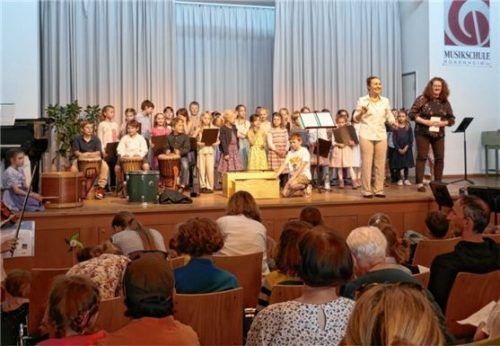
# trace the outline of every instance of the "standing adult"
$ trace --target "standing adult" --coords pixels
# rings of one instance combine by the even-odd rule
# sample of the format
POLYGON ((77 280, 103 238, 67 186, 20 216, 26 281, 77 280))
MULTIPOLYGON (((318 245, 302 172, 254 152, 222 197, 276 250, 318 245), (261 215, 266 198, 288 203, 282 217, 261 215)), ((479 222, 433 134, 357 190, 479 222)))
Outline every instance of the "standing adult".
POLYGON ((384 198, 385 165, 387 149, 387 134, 385 126, 386 121, 391 125, 395 125, 395 119, 391 111, 391 107, 388 98, 381 96, 382 90, 382 82, 377 76, 369 76, 366 81, 368 90, 368 94, 359 98, 357 104, 355 114, 355 119, 361 123, 360 128, 359 139, 361 151, 362 165, 362 181, 361 190, 363 197, 368 198, 377 197, 384 198), (373 186, 371 182, 372 176, 372 165, 375 169, 375 178, 373 186))
POLYGON ((445 135, 444 126, 452 126, 455 122, 455 118, 450 103, 448 102, 449 90, 448 86, 444 79, 437 77, 433 77, 428 83, 423 93, 415 101, 410 112, 410 118, 415 121, 415 135, 417 151, 416 174, 416 181, 418 192, 425 192, 426 189, 423 183, 425 164, 428 158, 429 146, 432 146, 432 150, 435 158, 434 169, 434 181, 441 181, 444 167, 444 153, 445 135))

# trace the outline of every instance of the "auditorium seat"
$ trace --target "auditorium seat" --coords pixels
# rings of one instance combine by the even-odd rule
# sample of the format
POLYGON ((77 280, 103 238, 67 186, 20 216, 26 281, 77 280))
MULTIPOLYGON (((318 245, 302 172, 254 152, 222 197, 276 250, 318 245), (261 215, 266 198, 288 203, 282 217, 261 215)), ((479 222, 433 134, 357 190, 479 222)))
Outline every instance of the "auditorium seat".
POLYGON ((462 238, 449 238, 451 239, 435 240, 422 240, 417 244, 413 261, 413 264, 418 265, 424 266, 430 268, 433 260, 438 255, 454 251, 455 246, 460 240, 462 238))
POLYGON ((168 262, 172 270, 181 267, 185 265, 189 262, 189 257, 187 256, 178 256, 180 257, 170 258, 169 257, 168 262))
POLYGON ((287 301, 293 300, 301 296, 303 291, 304 285, 276 285, 272 287, 272 290, 269 304, 274 304, 287 301))
POLYGON ((30 336, 39 335, 40 330, 39 330, 48 302, 48 298, 53 281, 57 276, 65 274, 70 268, 34 268, 31 270, 32 274, 32 280, 30 294, 30 300, 28 318, 28 332, 30 336))
POLYGON ((422 287, 427 288, 430 276, 430 271, 429 271, 421 273, 413 274, 413 277, 422 284, 422 287))
POLYGON ((451 333, 460 338, 471 337, 475 331, 475 327, 467 325, 461 325, 456 322, 468 317, 492 301, 497 301, 500 297, 500 270, 485 274, 478 274, 462 272, 458 273, 449 296, 445 315, 448 328, 451 333))
POLYGON ((254 253, 252 254, 237 256, 213 256, 215 265, 222 269, 230 272, 235 275, 240 285, 244 291, 244 308, 254 308, 257 306, 257 302, 262 282, 262 263, 263 253, 254 253))
POLYGON ((485 237, 493 239, 495 242, 500 244, 500 234, 484 234, 483 237, 485 237))
POLYGON ((201 345, 241 345, 243 341, 243 288, 237 288, 231 290, 219 292, 203 294, 176 294, 174 297, 174 317, 179 321, 192 327, 198 335, 201 345))
POLYGON ((124 302, 124 298, 122 296, 114 298, 106 299, 101 301, 99 307, 99 313, 96 322, 96 331, 101 329, 107 332, 112 333, 123 327, 129 323, 131 319, 125 316, 126 307, 124 302))

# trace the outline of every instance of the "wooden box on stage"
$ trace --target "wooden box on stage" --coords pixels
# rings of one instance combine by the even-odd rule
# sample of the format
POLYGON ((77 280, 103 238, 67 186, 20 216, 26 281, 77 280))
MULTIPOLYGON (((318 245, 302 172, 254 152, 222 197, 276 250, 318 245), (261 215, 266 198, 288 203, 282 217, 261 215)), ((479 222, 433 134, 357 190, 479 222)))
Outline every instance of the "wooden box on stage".
POLYGON ((86 192, 86 181, 81 172, 46 172, 42 174, 42 195, 46 201, 45 208, 65 208, 82 207, 86 192))
POLYGON ((280 194, 279 179, 276 179, 274 171, 249 171, 247 172, 228 172, 223 174, 223 195, 229 198, 234 194, 234 192, 243 190, 251 193, 254 198, 279 198, 280 194))

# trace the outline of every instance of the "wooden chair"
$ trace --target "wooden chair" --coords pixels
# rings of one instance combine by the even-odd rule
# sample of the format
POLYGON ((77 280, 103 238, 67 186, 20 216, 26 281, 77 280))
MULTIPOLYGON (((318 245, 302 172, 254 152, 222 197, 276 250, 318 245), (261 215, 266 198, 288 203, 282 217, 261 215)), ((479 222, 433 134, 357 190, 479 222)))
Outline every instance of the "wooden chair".
POLYGON ((413 277, 422 284, 422 287, 427 288, 430 276, 430 271, 425 272, 416 274, 413 274, 413 277))
POLYGON ((192 327, 198 335, 201 345, 241 345, 243 341, 243 288, 237 288, 231 290, 205 294, 176 294, 174 297, 174 313, 175 319, 192 327))
POLYGON ((495 242, 500 244, 500 234, 483 234, 483 238, 490 238, 494 240, 495 242))
POLYGON ((32 280, 30 294, 30 300, 28 318, 28 331, 29 335, 38 335, 40 326, 44 316, 46 308, 48 304, 48 299, 51 287, 55 277, 65 274, 70 268, 32 268, 32 280))
POLYGON ((484 274, 478 274, 462 272, 458 273, 448 298, 446 313, 446 321, 449 331, 457 337, 460 338, 470 337, 475 333, 475 328, 471 326, 458 324, 457 321, 464 319, 480 309, 491 301, 497 301, 500 297, 500 269, 492 272, 484 274))
POLYGON ((124 303, 124 298, 120 296, 115 298, 107 299, 101 301, 99 307, 99 313, 96 322, 96 327, 99 331, 101 329, 110 333, 114 332, 128 324, 132 320, 125 316, 126 307, 124 303))
POLYGON ((251 254, 238 256, 213 256, 215 265, 235 275, 240 285, 244 290, 244 308, 254 308, 257 306, 257 302, 262 282, 262 265, 263 253, 255 253, 251 254))
POLYGON ((293 300, 301 296, 303 291, 304 285, 276 285, 272 287, 272 291, 269 304, 274 304, 287 301, 293 300))
POLYGON ((186 265, 189 260, 188 256, 178 256, 180 257, 170 258, 169 257, 168 262, 172 270, 183 266, 186 265))
POLYGON ((430 268, 433 260, 438 255, 454 251, 455 246, 460 240, 460 238, 449 238, 451 239, 435 240, 422 240, 417 244, 413 260, 413 264, 424 266, 430 268))

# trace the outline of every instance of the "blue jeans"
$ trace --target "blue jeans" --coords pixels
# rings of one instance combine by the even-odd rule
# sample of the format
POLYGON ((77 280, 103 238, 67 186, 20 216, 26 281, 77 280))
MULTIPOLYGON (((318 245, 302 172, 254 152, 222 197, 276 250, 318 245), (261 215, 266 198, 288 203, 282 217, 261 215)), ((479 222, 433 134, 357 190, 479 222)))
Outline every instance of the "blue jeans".
POLYGON ((184 187, 188 186, 189 182, 189 160, 187 156, 183 156, 182 158, 181 156, 181 163, 180 182, 180 186, 184 187))

